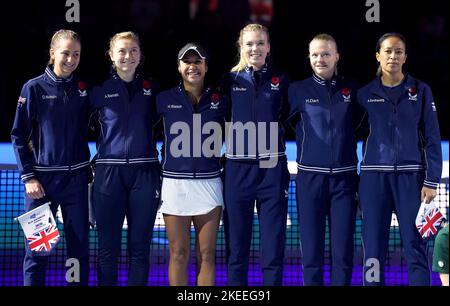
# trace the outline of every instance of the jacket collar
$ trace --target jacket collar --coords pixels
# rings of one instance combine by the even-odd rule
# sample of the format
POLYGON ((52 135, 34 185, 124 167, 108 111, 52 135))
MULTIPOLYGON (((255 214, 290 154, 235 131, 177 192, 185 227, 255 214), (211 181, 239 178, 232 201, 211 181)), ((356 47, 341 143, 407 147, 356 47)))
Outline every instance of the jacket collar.
MULTIPOLYGON (((386 99, 386 100, 390 101, 385 91, 382 87, 381 76, 379 76, 373 80, 371 86, 370 93, 386 99)), ((399 86, 403 86, 403 92, 407 92, 412 88, 417 88, 417 80, 411 76, 409 74, 405 73, 404 78, 402 82, 399 86)))
MULTIPOLYGON (((404 87, 405 91, 408 91, 410 88, 417 87, 417 80, 410 76, 409 74, 405 73, 404 78, 401 84, 399 85, 404 87)), ((380 95, 384 93, 384 91, 382 87, 381 76, 378 76, 373 82, 371 88, 371 93, 380 95)))
POLYGON ((318 84, 324 86, 331 84, 333 86, 335 86, 337 82, 337 78, 335 74, 332 79, 329 81, 323 79, 318 76, 314 73, 313 74, 312 79, 318 84))
MULTIPOLYGON (((176 88, 180 92, 184 91, 184 88, 183 81, 181 80, 176 88)), ((202 95, 209 92, 211 89, 212 88, 208 86, 204 86, 203 90, 202 95)))
POLYGON ((53 65, 48 65, 45 70, 45 75, 50 82, 56 84, 61 84, 70 82, 73 78, 73 74, 72 74, 67 78, 63 78, 59 77, 54 73, 53 69, 53 65))
MULTIPOLYGON (((246 66, 244 69, 246 73, 253 75, 253 74, 255 71, 253 67, 251 66, 246 66)), ((261 71, 262 74, 265 74, 269 69, 269 67, 267 63, 265 63, 261 69, 257 71, 261 71)))
POLYGON ((271 68, 266 62, 260 70, 254 70, 254 68, 250 66, 245 67, 244 69, 245 73, 244 74, 246 79, 252 83, 256 81, 254 74, 257 73, 259 74, 259 84, 263 84, 264 83, 269 79, 270 79, 271 68))
MULTIPOLYGON (((122 79, 120 77, 114 69, 111 69, 111 78, 113 79, 122 81, 122 79)), ((133 82, 137 80, 138 78, 139 80, 140 75, 141 74, 137 71, 136 70, 134 77, 133 82)))
MULTIPOLYGON (((189 107, 194 111, 194 107, 188 97, 186 92, 184 88, 183 81, 180 81, 179 85, 174 88, 175 92, 179 93, 178 94, 181 98, 182 103, 189 105, 189 107)), ((197 107, 203 104, 203 101, 205 101, 205 98, 209 96, 209 95, 212 91, 212 88, 208 86, 204 86, 200 99, 197 105, 197 107)))
MULTIPOLYGON (((187 97, 187 95, 184 88, 183 81, 180 81, 178 86, 175 87, 175 91, 184 96, 187 97)), ((199 103, 201 102, 206 95, 210 93, 211 89, 211 87, 209 86, 204 86, 203 90, 199 103)))

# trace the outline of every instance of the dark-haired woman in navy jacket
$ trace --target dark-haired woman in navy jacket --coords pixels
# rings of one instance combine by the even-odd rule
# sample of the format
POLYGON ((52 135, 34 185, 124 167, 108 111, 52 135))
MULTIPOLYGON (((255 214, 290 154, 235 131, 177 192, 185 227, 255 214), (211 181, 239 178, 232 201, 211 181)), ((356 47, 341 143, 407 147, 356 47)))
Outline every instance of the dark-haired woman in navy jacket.
POLYGON ((205 86, 205 78, 208 68, 208 57, 204 49, 197 43, 187 43, 178 53, 178 70, 182 80, 178 86, 160 93, 157 98, 157 109, 163 121, 164 133, 162 172, 163 179, 161 194, 162 201, 160 210, 163 214, 168 236, 170 249, 169 278, 170 285, 188 285, 188 267, 191 244, 191 222, 195 229, 197 257, 197 286, 210 286, 215 284, 215 261, 216 239, 223 206, 223 187, 221 178, 222 168, 220 161, 222 142, 222 132, 227 112, 227 104, 223 95, 216 89, 205 86))
POLYGON ((379 64, 378 76, 358 92, 358 101, 368 114, 369 134, 364 143, 359 192, 363 215, 364 285, 384 285, 384 271, 392 212, 394 211, 398 218, 401 236, 407 264, 410 285, 430 285, 430 273, 426 253, 426 243, 422 238, 415 225, 415 220, 422 201, 429 203, 436 195, 436 189, 440 181, 442 168, 442 159, 440 135, 435 103, 429 86, 423 82, 402 71, 407 58, 406 40, 400 33, 385 33, 378 41, 376 49, 376 58, 379 64))

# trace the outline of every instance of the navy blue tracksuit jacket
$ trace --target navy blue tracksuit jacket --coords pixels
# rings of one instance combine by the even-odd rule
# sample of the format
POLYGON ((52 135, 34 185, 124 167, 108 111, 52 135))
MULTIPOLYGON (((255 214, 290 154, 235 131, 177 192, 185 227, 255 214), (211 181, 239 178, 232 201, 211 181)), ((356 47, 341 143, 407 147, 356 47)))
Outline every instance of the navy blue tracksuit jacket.
POLYGON ((153 128, 157 119, 155 99, 159 89, 157 83, 151 79, 142 78, 137 75, 131 85, 131 93, 129 93, 124 83, 117 75, 113 73, 110 78, 101 85, 96 87, 92 90, 91 101, 91 107, 95 112, 94 118, 98 121, 99 129, 99 134, 97 142, 97 153, 95 160, 95 165, 131 165, 157 163, 157 157, 156 142, 153 135, 154 133, 153 128))
POLYGON ((402 83, 394 88, 383 87, 379 76, 358 92, 358 101, 367 113, 370 133, 364 143, 359 192, 363 216, 363 236, 365 273, 371 266, 368 261, 375 259, 380 263, 380 279, 364 278, 364 285, 384 285, 384 267, 388 245, 390 224, 392 211, 397 212, 404 251, 408 267, 410 285, 430 285, 430 275, 426 253, 426 245, 416 228, 415 221, 421 202, 421 187, 436 188, 440 180, 442 168, 442 159, 440 135, 435 103, 429 85, 406 74, 402 83), (395 100, 390 92, 394 91, 399 94, 395 100))
POLYGON ((164 135, 162 166, 162 176, 167 178, 186 179, 206 179, 219 177, 222 173, 222 167, 220 163, 221 149, 223 141, 223 130, 227 114, 229 110, 229 103, 223 94, 217 89, 206 88, 198 104, 194 107, 188 98, 182 84, 169 90, 161 92, 157 98, 157 110, 163 121, 164 135), (203 151, 204 144, 210 144, 206 148, 214 154, 210 156, 203 151))
POLYGON ((85 83, 73 76, 68 79, 58 78, 54 73, 51 66, 47 66, 44 74, 27 82, 23 87, 19 99, 11 136, 20 174, 22 181, 25 181, 36 176, 36 172, 57 172, 81 169, 89 164, 90 155, 87 140, 88 104, 86 87, 85 83), (32 144, 32 151, 29 145, 30 140, 32 144))
MULTIPOLYGON (((88 236, 89 232, 88 215, 87 188, 89 181, 89 160, 90 156, 87 139, 88 121, 89 116, 86 84, 73 75, 66 79, 57 77, 53 71, 53 67, 49 65, 45 70, 44 74, 27 82, 23 87, 19 98, 11 136, 19 170, 23 182, 33 179, 37 179, 45 190, 45 197, 35 200, 25 196, 25 210, 29 211, 49 201, 54 216, 60 204, 64 222, 64 230, 67 243, 67 254, 69 258, 77 258, 80 263, 80 280, 78 284, 87 285, 89 272, 88 257, 88 236)), ((44 285, 46 268, 48 261, 48 256, 37 256, 27 248, 24 263, 24 285, 44 285)))
POLYGON ((282 285, 288 195, 289 175, 285 153, 283 122, 287 114, 287 93, 289 81, 286 75, 266 64, 261 70, 255 71, 250 67, 238 72, 228 73, 224 79, 224 89, 231 101, 231 122, 234 126, 228 130, 224 191, 225 195, 225 228, 228 246, 228 285, 247 285, 248 269, 255 201, 258 211, 261 239, 261 263, 264 285, 282 285), (243 131, 252 124, 256 128, 254 134, 243 131), (267 167, 263 162, 269 160, 276 160, 267 167), (270 130, 271 124, 276 126, 271 136, 270 130))
POLYGON ((314 75, 310 78, 292 83, 289 89, 290 116, 298 119, 295 124, 297 151, 297 197, 302 255, 304 285, 324 285, 323 275, 325 240, 325 228, 327 216, 329 226, 332 264, 330 285, 350 285, 353 265, 353 237, 355 221, 357 180, 357 162, 355 130, 361 116, 356 99, 357 85, 354 81, 337 75, 328 81, 314 75))
POLYGON ((128 249, 130 261, 128 280, 128 285, 147 285, 148 280, 150 243, 152 239, 152 232, 159 202, 160 181, 159 176, 159 166, 155 141, 153 137, 153 127, 156 121, 156 108, 155 101, 158 90, 158 84, 150 79, 141 77, 137 74, 132 82, 127 84, 115 73, 99 86, 93 88, 91 96, 91 107, 99 126, 99 134, 97 142, 97 155, 95 159, 94 198, 94 208, 99 238, 98 280, 100 285, 117 285, 117 261, 121 248, 122 226, 126 215, 128 228, 128 249))

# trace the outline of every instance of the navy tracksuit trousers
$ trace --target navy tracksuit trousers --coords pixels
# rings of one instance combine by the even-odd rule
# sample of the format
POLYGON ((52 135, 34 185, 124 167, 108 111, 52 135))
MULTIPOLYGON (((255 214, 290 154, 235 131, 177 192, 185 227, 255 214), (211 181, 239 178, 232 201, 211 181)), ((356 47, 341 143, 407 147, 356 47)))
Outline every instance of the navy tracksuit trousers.
POLYGON ((127 246, 129 258, 128 286, 145 286, 148 282, 150 248, 154 224, 159 203, 160 180, 159 175, 159 165, 155 163, 148 165, 131 166, 119 165, 96 165, 94 184, 94 208, 98 233, 99 244, 98 263, 98 281, 100 286, 117 286, 118 272, 118 259, 121 249, 123 223, 126 215, 128 228, 127 246))
POLYGON ((421 202, 421 191, 423 184, 424 176, 423 172, 393 172, 383 173, 362 171, 359 192, 363 218, 363 226, 362 233, 364 252, 364 270, 363 281, 365 286, 384 285, 385 281, 384 270, 389 239, 389 235, 392 212, 396 213, 399 225, 403 247, 408 269, 409 285, 430 285, 430 274, 426 252, 426 244, 416 228, 415 221, 421 202), (372 270, 374 259, 378 261, 380 269, 378 280, 372 270))
POLYGON ((286 161, 281 161, 273 168, 260 168, 259 163, 252 163, 227 160, 225 167, 225 182, 224 186, 225 202, 225 229, 228 247, 228 285, 235 286, 246 286, 248 282, 248 270, 255 202, 258 212, 260 236, 260 254, 264 285, 282 285, 286 228, 288 196, 289 174, 286 161))
POLYGON ((326 222, 327 216, 330 236, 331 274, 330 285, 351 285, 353 262, 353 237, 355 225, 356 207, 356 194, 358 183, 358 177, 356 173, 348 173, 329 175, 299 171, 296 181, 297 193, 297 204, 298 208, 303 271, 303 281, 305 286, 320 286, 324 284, 323 274, 325 243, 326 222))
MULTIPOLYGON (((51 202, 50 208, 55 218, 59 205, 61 208, 68 258, 74 258, 79 261, 80 271, 79 270, 80 281, 69 283, 71 285, 88 285, 89 271, 89 239, 88 194, 88 172, 85 170, 74 172, 58 172, 60 173, 41 172, 35 173, 36 177, 43 187, 46 195, 41 199, 34 200, 25 195, 25 210, 29 211, 49 201, 51 202)), ((24 286, 44 286, 49 256, 42 256, 36 255, 26 246, 26 251, 23 268, 24 274, 24 286)))

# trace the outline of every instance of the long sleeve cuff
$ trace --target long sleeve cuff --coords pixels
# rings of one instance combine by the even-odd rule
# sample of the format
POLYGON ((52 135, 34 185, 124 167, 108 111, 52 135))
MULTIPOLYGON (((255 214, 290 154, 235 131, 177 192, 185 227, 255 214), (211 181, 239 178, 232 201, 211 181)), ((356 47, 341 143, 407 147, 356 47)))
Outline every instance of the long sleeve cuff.
POLYGON ((31 179, 35 177, 34 173, 32 172, 28 173, 26 173, 21 175, 21 179, 23 183, 25 183, 31 179))
POLYGON ((434 182, 426 180, 425 180, 423 184, 423 186, 429 188, 433 189, 437 189, 438 185, 439 187, 439 182, 434 182))

